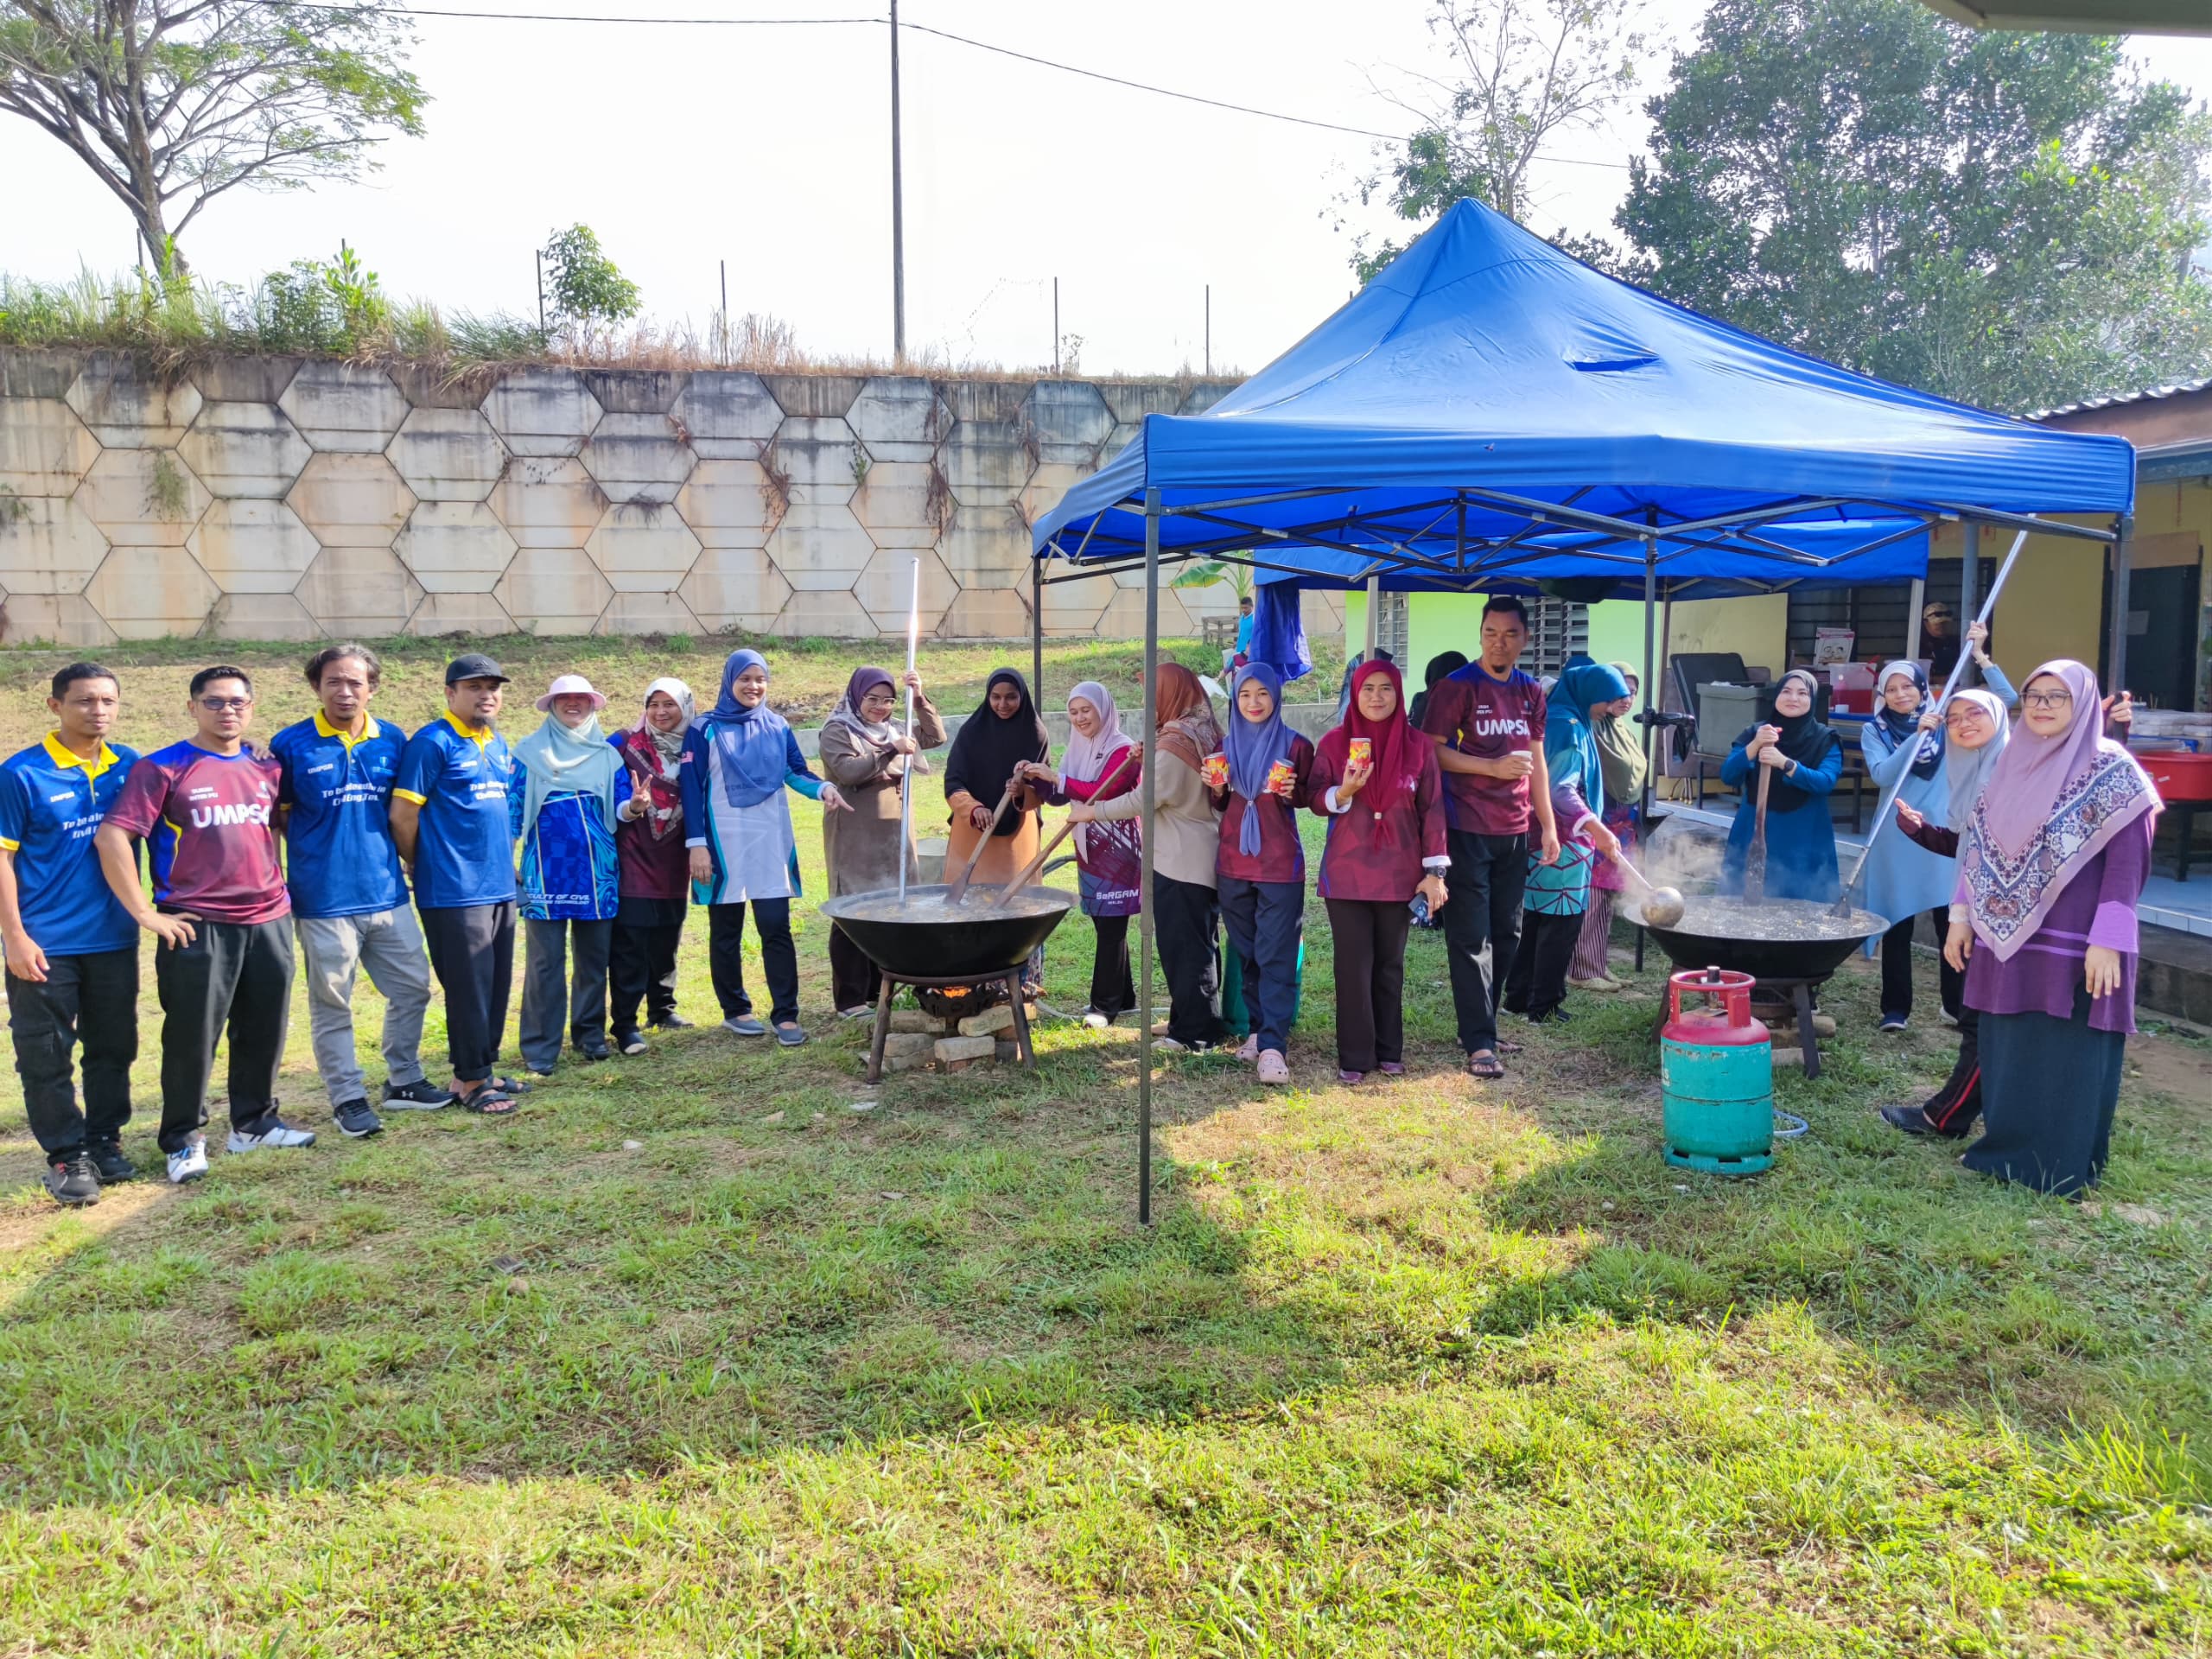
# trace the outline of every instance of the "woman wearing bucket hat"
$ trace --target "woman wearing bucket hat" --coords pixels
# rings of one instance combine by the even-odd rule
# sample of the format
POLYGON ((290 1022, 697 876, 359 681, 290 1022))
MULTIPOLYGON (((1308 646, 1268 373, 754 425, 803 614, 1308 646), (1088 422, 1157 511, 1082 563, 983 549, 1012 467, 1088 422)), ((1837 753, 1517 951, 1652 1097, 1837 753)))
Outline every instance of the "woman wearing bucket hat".
POLYGON ((572 1044, 588 1062, 607 1059, 606 995, 614 918, 619 907, 619 859, 613 833, 617 822, 640 817, 650 801, 634 797, 629 772, 600 728, 599 715, 607 700, 582 675, 563 674, 534 703, 547 716, 537 730, 514 747, 518 787, 508 791, 514 833, 521 849, 519 890, 529 955, 521 1009, 520 1045, 526 1066, 538 1075, 550 1074, 559 1056, 564 1016, 572 1044))

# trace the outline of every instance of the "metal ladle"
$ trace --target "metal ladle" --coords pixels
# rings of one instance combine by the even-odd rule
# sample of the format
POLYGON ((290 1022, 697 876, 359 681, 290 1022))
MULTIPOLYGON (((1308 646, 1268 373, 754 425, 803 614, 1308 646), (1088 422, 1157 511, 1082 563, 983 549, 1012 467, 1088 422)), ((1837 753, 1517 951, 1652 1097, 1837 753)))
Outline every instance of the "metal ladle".
POLYGON ((1647 925, 1669 929, 1681 920, 1686 910, 1686 902, 1680 890, 1670 886, 1655 886, 1622 854, 1615 854, 1613 862, 1643 888, 1645 896, 1640 907, 1642 921, 1647 925))

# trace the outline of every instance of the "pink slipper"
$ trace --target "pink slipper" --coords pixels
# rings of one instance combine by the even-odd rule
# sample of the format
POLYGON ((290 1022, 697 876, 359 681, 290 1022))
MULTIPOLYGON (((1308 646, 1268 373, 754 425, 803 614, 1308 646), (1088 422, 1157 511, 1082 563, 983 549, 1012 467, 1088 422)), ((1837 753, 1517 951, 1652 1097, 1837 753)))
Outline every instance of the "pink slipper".
POLYGON ((1357 1071, 1339 1069, 1338 1078, 1340 1084, 1347 1086, 1357 1084, 1363 1080, 1364 1074, 1357 1071))
POLYGON ((1393 1077, 1404 1075, 1405 1066, 1400 1062, 1381 1062, 1378 1066, 1378 1070, 1382 1075, 1393 1077))
POLYGON ((1259 1053, 1257 1066, 1257 1079, 1264 1084, 1283 1084, 1289 1080, 1289 1072, 1285 1057, 1279 1050, 1268 1049, 1259 1053))
POLYGON ((1236 1052, 1236 1058, 1241 1061, 1250 1063, 1256 1060, 1260 1053, 1258 1035, 1255 1034, 1247 1038, 1236 1052))

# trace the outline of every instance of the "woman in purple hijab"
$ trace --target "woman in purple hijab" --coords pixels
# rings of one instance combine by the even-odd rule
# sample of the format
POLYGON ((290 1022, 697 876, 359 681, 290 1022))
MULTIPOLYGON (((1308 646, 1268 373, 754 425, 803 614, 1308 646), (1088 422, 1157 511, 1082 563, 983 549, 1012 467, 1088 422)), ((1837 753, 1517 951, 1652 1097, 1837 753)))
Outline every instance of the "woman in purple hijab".
POLYGON ((2094 673, 2077 661, 2046 663, 2024 684, 2021 716, 1964 830, 1945 957, 1967 973, 1965 1002, 1979 1013, 1984 1135, 1961 1157, 1966 1166, 2051 1193, 2070 1194, 2096 1184, 2107 1162, 2126 1035, 2132 1032, 2138 948, 2137 904, 2147 874, 2158 796, 2124 746, 2102 737, 2103 713, 2094 673))

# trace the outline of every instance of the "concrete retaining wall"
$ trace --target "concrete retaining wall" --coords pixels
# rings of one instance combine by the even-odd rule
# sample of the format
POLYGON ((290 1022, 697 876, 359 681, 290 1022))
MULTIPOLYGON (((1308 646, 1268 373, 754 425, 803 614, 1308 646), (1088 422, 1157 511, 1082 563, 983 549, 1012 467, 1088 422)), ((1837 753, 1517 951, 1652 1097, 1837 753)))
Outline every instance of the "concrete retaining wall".
MULTIPOLYGON (((1117 454, 1146 414, 1201 412, 1231 388, 1224 382, 933 379, 920 377, 518 368, 493 379, 448 384, 429 370, 289 359, 218 359, 166 378, 111 353, 0 351, 0 643, 86 645, 165 635, 286 640, 346 634, 705 634, 726 631, 847 638, 901 634, 918 555, 924 631, 939 638, 1006 638, 1029 634, 1028 528, 1072 484, 1117 454)), ((1046 588, 1046 633, 1124 639, 1142 632, 1144 595, 1140 573, 1046 588)), ((1161 632, 1189 636, 1205 617, 1234 613, 1229 588, 1161 593, 1161 632)), ((1310 600, 1309 627, 1341 626, 1340 604, 1310 600)))

